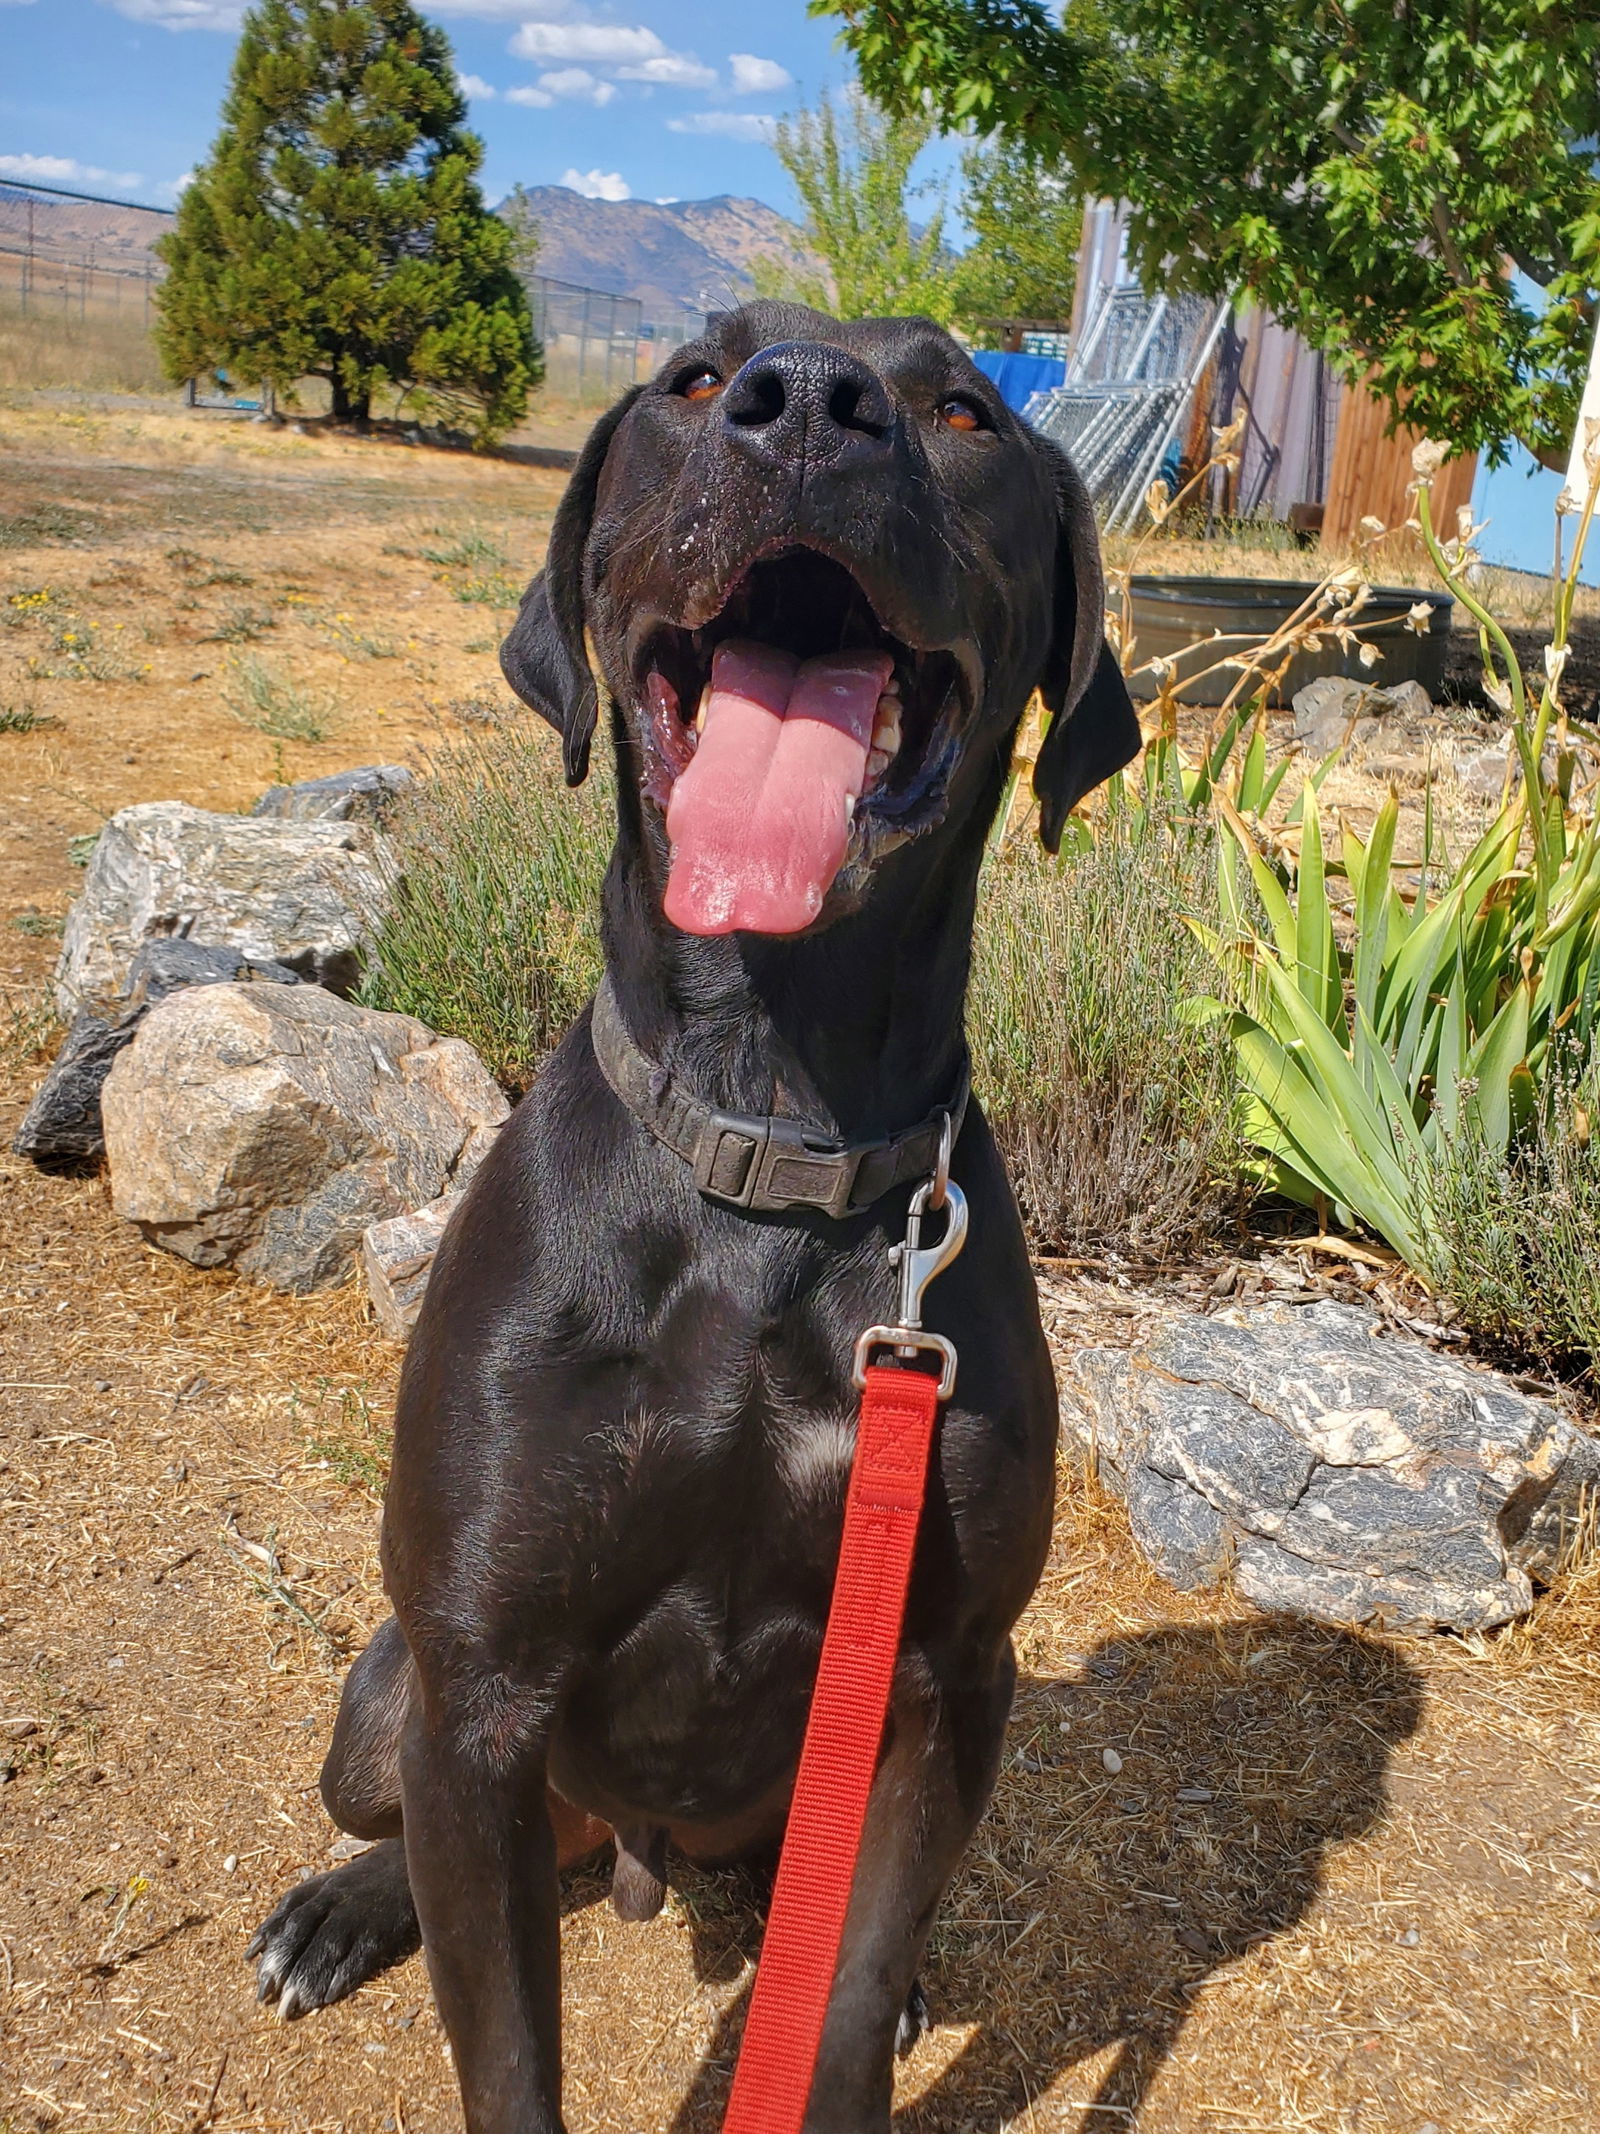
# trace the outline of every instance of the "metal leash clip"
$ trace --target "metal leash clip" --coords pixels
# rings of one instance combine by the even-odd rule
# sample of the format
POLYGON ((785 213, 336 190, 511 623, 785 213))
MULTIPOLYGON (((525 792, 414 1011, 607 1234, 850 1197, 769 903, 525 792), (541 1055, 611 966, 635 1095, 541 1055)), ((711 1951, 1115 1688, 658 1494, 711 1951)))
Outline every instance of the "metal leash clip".
POLYGON ((852 1381, 862 1391, 873 1348, 892 1347, 898 1357, 908 1360, 923 1352, 941 1358, 938 1399, 948 1400, 955 1384, 957 1361, 955 1346, 946 1338, 921 1328, 922 1297, 929 1283, 955 1260, 965 1244, 968 1222, 966 1196, 948 1178, 950 1127, 947 1117, 936 1175, 918 1188, 911 1199, 905 1241, 891 1249, 890 1257, 899 1274, 899 1323, 869 1327, 856 1342, 852 1381), (943 1235, 937 1245, 924 1248, 920 1240, 924 1214, 942 1209, 946 1217, 943 1235))

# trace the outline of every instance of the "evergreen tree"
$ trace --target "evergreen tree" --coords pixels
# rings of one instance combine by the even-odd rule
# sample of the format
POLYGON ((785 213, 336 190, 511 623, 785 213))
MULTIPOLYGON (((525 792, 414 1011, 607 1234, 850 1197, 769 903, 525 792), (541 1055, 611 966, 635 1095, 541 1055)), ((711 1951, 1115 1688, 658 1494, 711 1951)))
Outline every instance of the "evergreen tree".
POLYGON ((447 38, 406 0, 260 0, 245 16, 217 142, 180 200, 176 229, 162 244, 170 272, 159 293, 158 342, 170 375, 181 379, 218 366, 271 386, 292 405, 297 380, 326 379, 336 420, 366 421, 376 393, 395 388, 419 411, 466 423, 484 440, 517 421, 543 371, 524 290, 514 270, 514 232, 485 208, 475 177, 483 146, 467 129, 447 38))

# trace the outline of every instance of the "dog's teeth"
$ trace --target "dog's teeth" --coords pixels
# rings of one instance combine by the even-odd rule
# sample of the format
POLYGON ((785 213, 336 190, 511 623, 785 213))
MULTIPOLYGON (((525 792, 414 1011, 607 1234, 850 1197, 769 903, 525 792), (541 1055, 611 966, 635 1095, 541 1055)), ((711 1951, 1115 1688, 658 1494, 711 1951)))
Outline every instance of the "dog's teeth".
POLYGON ((869 786, 877 783, 893 761, 892 753, 882 748, 874 747, 869 753, 867 764, 867 782, 869 786))
POLYGON ((879 700, 871 738, 871 749, 874 754, 881 752, 891 759, 900 748, 902 736, 900 699, 885 692, 879 700))
POLYGON ((693 723, 694 730, 697 734, 703 732, 709 704, 711 685, 709 680, 702 689, 693 723))

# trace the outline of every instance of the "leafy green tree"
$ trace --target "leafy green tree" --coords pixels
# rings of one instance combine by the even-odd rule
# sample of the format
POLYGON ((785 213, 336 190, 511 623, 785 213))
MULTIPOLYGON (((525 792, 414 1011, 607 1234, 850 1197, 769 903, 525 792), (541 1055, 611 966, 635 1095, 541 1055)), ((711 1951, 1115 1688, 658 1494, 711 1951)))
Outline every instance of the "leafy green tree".
POLYGON ((518 182, 500 204, 495 213, 509 226, 513 236, 512 264, 519 278, 524 281, 536 272, 542 237, 541 226, 527 188, 518 182))
POLYGON ((169 373, 178 379, 219 366, 270 385, 292 405, 299 379, 326 379, 335 419, 365 422, 376 394, 395 389, 420 411, 467 423, 485 440, 516 422, 543 370, 525 295, 513 269, 515 234, 485 207, 475 179, 483 147, 468 130, 447 38, 406 0, 262 0, 245 15, 217 141, 181 198, 175 231, 161 246, 170 269, 159 295, 158 343, 169 373))
POLYGON ((1006 316, 1043 320, 1066 320, 1071 313, 1082 221, 1082 198, 1071 176, 1049 168, 1024 145, 999 135, 969 150, 962 159, 961 211, 973 238, 954 266, 954 314, 966 325, 1006 316))
POLYGON ((952 316, 951 262, 944 246, 942 208, 919 230, 911 223, 910 204, 923 189, 911 185, 911 168, 933 133, 932 119, 912 108, 891 116, 852 89, 839 113, 825 91, 815 107, 779 121, 773 144, 805 207, 804 240, 825 265, 827 281, 775 261, 757 259, 751 268, 759 294, 797 299, 846 318, 924 314, 946 324, 952 316))
POLYGON ((1600 267, 1600 10, 1593 0, 1064 0, 810 0, 814 13, 840 15, 866 90, 892 111, 936 111, 944 127, 995 130, 1071 170, 1084 190, 1131 202, 1130 254, 1149 282, 1221 294, 1241 284, 1353 377, 1368 375, 1397 414, 1457 447, 1499 455, 1517 437, 1549 463, 1563 463, 1592 332, 1600 267), (1507 262, 1544 291, 1543 307, 1524 300, 1507 262))

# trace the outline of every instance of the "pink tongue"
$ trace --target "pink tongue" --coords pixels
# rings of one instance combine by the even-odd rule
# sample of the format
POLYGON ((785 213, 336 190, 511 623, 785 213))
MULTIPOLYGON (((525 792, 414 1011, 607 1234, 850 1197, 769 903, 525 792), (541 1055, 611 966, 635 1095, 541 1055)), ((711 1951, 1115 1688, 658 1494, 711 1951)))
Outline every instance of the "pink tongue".
POLYGON ((710 701, 697 750, 673 786, 666 817, 673 858, 663 907, 670 921, 686 932, 708 935, 744 930, 783 935, 801 930, 815 919, 846 851, 852 806, 862 791, 877 702, 893 669, 887 653, 851 652, 820 656, 800 664, 784 652, 752 642, 726 642, 714 654, 710 701))

